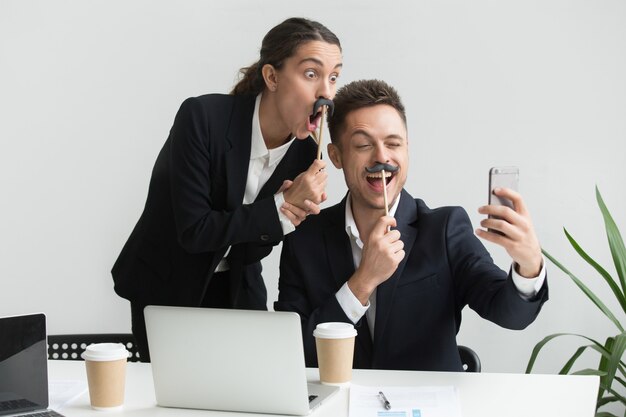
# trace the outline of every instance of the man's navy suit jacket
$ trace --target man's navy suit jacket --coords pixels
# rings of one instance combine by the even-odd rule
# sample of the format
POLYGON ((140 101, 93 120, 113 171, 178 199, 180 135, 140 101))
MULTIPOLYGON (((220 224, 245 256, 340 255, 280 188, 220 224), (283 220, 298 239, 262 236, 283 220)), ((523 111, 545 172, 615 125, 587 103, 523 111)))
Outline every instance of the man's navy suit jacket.
MULTIPOLYGON (((462 371, 456 340, 461 321, 461 311, 467 304, 482 317, 508 329, 523 329, 534 320, 548 297, 547 280, 537 295, 529 301, 522 299, 508 274, 497 267, 484 247, 476 237, 466 212, 459 207, 428 208, 422 200, 414 199, 403 189, 395 217, 406 254, 394 274, 377 288, 375 328, 372 340, 365 315, 356 325, 358 333, 355 345, 354 368, 456 371, 462 371)), ((334 295, 355 271, 350 242, 345 230, 345 198, 341 203, 322 211, 320 215, 310 217, 284 240, 280 265, 279 298, 275 305, 275 310, 296 311, 301 317, 307 366, 317 367, 315 343, 312 333, 317 323, 338 321, 350 322, 334 295)))
POLYGON ((252 121, 256 96, 211 94, 188 99, 181 105, 168 138, 158 156, 153 170, 145 209, 112 269, 116 293, 140 305, 153 304, 199 306, 217 265, 231 246, 228 256, 232 307, 266 309, 266 291, 261 274, 260 261, 284 237, 273 197, 285 179, 292 179, 310 166, 316 156, 316 146, 312 139, 295 140, 273 174, 261 190, 254 203, 243 205, 251 147, 252 121))

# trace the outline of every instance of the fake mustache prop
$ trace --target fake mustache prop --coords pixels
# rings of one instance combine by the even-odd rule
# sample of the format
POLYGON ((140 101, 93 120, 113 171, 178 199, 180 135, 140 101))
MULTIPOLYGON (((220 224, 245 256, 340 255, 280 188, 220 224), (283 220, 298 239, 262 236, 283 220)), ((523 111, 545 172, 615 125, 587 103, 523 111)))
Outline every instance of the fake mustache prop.
POLYGON ((319 110, 321 106, 325 106, 328 110, 330 116, 332 116, 334 112, 334 102, 331 100, 323 98, 319 98, 319 99, 315 101, 313 109, 312 116, 315 116, 319 110))
POLYGON ((377 164, 373 165, 375 166, 365 168, 368 173, 375 173, 383 171, 383 179, 384 177, 384 173, 385 171, 390 172, 396 172, 399 168, 399 167, 384 163, 381 163, 377 164))
POLYGON ((387 184, 386 179, 386 171, 392 173, 398 171, 399 167, 388 164, 383 163, 379 163, 371 167, 367 167, 365 168, 368 173, 375 173, 380 172, 382 173, 383 191, 383 195, 385 210, 385 215, 387 216, 389 215, 388 204, 387 192, 386 188, 387 184))
POLYGON ((327 99, 323 98, 320 98, 314 102, 313 111, 311 115, 312 118, 315 118, 321 107, 322 111, 319 128, 319 133, 314 135, 318 145, 317 155, 317 159, 321 159, 322 133, 323 129, 322 122, 324 119, 326 111, 328 111, 331 117, 334 112, 334 104, 332 100, 327 99))

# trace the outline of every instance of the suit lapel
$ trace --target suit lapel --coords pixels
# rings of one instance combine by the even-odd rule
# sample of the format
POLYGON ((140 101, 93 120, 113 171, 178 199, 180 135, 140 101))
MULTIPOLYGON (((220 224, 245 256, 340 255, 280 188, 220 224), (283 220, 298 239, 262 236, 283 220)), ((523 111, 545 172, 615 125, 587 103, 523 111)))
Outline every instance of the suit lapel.
POLYGON ((386 281, 377 287, 376 304, 376 316, 374 332, 374 344, 377 345, 377 341, 382 340, 392 305, 395 290, 397 286, 399 279, 402 274, 417 236, 417 229, 416 225, 417 215, 417 207, 415 201, 404 189, 401 194, 400 201, 395 217, 397 221, 397 228, 400 232, 404 246, 405 256, 392 276, 386 281))
POLYGON ((346 196, 341 203, 328 209, 333 211, 329 216, 331 220, 324 231, 324 241, 328 260, 333 277, 335 281, 337 291, 351 276, 355 270, 350 241, 345 230, 345 212, 346 196))
MULTIPOLYGON (((226 192, 226 210, 234 210, 242 204, 245 191, 251 148, 251 134, 255 100, 255 96, 235 96, 232 113, 226 134, 227 141, 230 147, 225 153, 226 183, 228 184, 226 192)), ((243 251, 242 247, 236 245, 230 248, 229 261, 231 265, 230 274, 230 290, 231 304, 233 308, 237 306, 238 295, 242 277, 241 270, 243 251)))
POLYGON ((251 138, 252 122, 255 100, 255 96, 235 96, 235 101, 227 133, 227 139, 232 147, 226 152, 225 159, 228 187, 227 188, 227 209, 233 210, 237 207, 241 205, 244 196, 251 150, 251 138))

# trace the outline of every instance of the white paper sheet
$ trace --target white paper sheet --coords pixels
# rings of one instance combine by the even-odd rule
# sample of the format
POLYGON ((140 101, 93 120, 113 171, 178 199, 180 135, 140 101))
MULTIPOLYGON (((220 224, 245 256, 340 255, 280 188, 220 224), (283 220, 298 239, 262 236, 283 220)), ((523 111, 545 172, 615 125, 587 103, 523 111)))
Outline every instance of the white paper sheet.
POLYGON ((49 380, 49 408, 59 411, 67 404, 80 396, 87 391, 87 385, 85 381, 75 380, 49 380))
POLYGON ((351 384, 350 391, 349 416, 354 417, 461 417, 460 405, 457 390, 452 386, 403 387, 391 386, 380 386, 376 387, 351 384), (391 405, 389 410, 385 409, 379 394, 381 390, 391 405))

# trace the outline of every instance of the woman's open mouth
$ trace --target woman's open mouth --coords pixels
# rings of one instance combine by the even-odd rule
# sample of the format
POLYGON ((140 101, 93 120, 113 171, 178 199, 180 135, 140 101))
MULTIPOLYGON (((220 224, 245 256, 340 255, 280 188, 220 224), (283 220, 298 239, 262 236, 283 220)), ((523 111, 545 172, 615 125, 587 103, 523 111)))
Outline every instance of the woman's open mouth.
POLYGON ((322 114, 322 110, 321 109, 314 115, 310 115, 308 119, 308 124, 307 129, 311 132, 315 132, 318 130, 321 123, 322 114))
POLYGON ((323 109, 325 108, 327 113, 332 116, 334 109, 334 104, 332 100, 326 98, 320 97, 313 103, 313 107, 312 114, 309 116, 307 129, 311 132, 314 132, 318 130, 321 124, 321 120, 324 113, 323 109))

